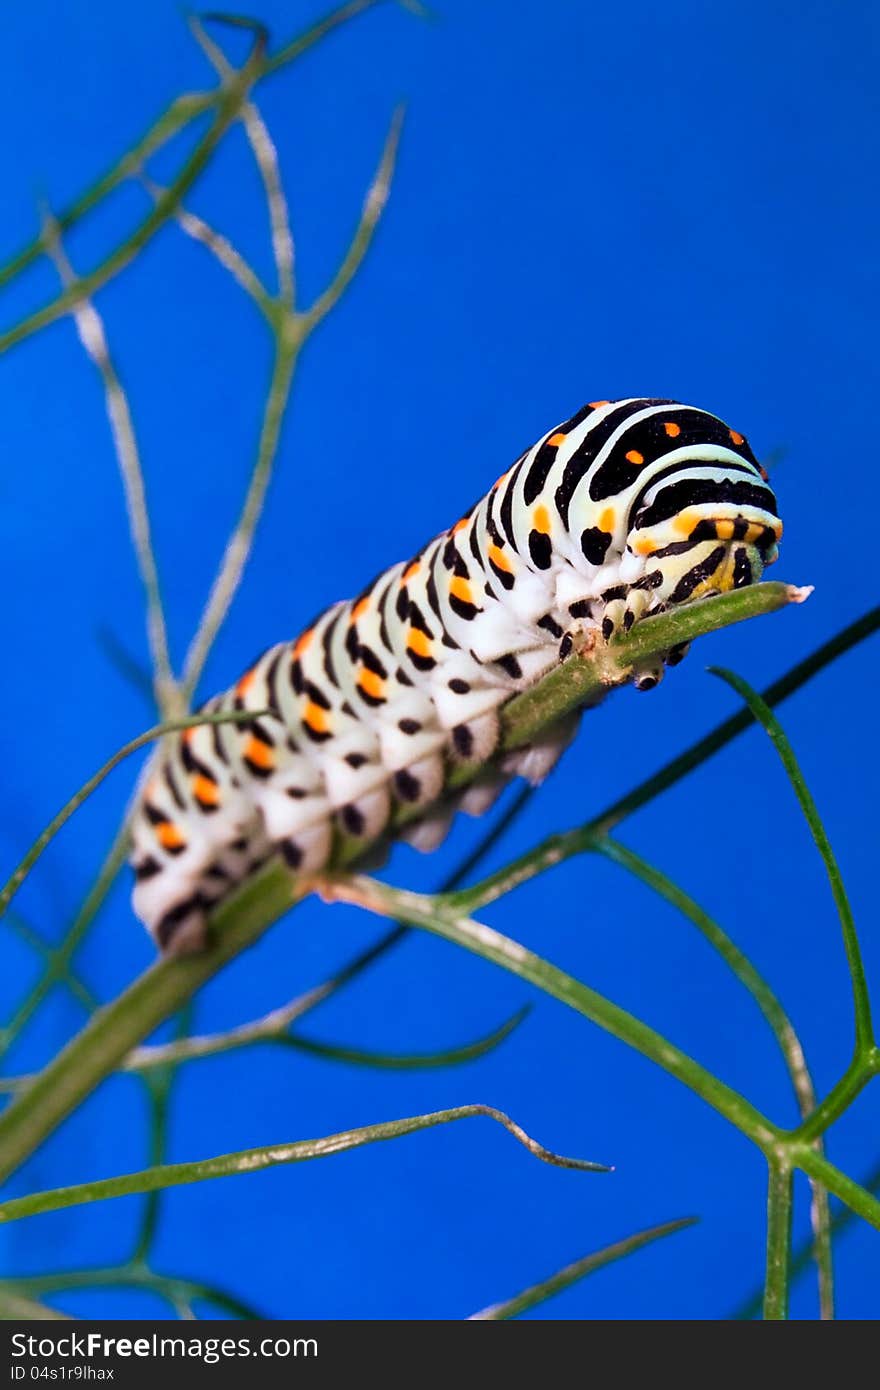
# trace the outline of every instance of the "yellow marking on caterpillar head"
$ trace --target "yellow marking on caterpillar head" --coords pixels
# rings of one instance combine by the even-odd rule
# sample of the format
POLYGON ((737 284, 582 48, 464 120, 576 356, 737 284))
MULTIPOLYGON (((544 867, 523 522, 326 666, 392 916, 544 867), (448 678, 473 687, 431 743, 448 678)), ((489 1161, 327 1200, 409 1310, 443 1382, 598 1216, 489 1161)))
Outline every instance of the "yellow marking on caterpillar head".
POLYGON ((500 547, 493 543, 489 547, 488 554, 491 561, 498 569, 508 573, 512 573, 512 567, 507 557, 500 547))
POLYGON ((601 531, 608 533, 613 533, 615 525, 616 519, 615 513, 613 507, 606 507, 600 515, 598 521, 598 526, 601 531))
POLYGON ((680 436, 681 428, 676 422, 668 421, 664 423, 664 429, 667 436, 672 438, 680 436))
POLYGON ((533 525, 535 530, 542 534, 549 534, 551 530, 551 525, 550 516, 547 507, 542 504, 536 508, 533 517, 533 525))
POLYGON ((473 604, 472 590, 470 584, 464 577, 458 576, 454 576, 450 581, 449 588, 450 595, 467 604, 473 604))
POLYGON ((363 667, 358 678, 358 683, 361 690, 367 695, 375 699, 384 699, 385 681, 375 672, 363 667))
POLYGON ((686 510, 679 513, 674 519, 672 524, 674 530, 688 538, 694 529, 703 519, 699 515, 689 510, 686 510))
MULTIPOLYGON (((313 701, 309 700, 306 704, 302 717, 305 724, 315 733, 325 733, 329 732, 330 721, 328 712, 313 701)), ((260 764, 264 766, 273 764, 260 764)), ((272 750, 267 750, 270 754, 272 750)))
MULTIPOLYGON (((734 531, 734 524, 733 520, 727 519, 714 522, 716 536, 719 540, 726 541, 733 539, 734 531)), ((753 531, 754 527, 749 527, 749 531, 753 531)), ((746 538, 748 541, 748 531, 746 538)))
POLYGON ((156 837, 160 845, 167 850, 171 850, 185 847, 187 841, 182 829, 171 821, 160 822, 155 828, 156 837))
POLYGON ((641 466, 644 462, 644 457, 638 450, 630 450, 625 455, 626 460, 631 464, 635 466, 641 466))
POLYGON ((191 785, 193 794, 197 801, 212 806, 219 806, 221 798, 220 790, 216 782, 201 774, 196 774, 192 779, 191 785))
POLYGON ((309 628, 296 639, 293 649, 293 658, 299 659, 308 647, 313 638, 314 632, 314 628, 309 628))
POLYGON ((431 641, 426 634, 417 628, 411 626, 407 639, 407 646, 410 651, 417 655, 428 658, 431 654, 431 641))
POLYGON ((648 556, 654 553, 657 544, 649 538, 644 538, 637 541, 632 548, 635 554, 642 556, 648 556))

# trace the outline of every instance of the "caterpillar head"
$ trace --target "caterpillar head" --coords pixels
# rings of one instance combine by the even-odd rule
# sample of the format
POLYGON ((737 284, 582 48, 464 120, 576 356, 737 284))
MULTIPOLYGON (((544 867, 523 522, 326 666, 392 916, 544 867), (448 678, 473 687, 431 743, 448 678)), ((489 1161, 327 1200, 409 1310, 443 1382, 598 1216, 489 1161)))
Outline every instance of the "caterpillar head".
POLYGON ((621 576, 651 592, 651 607, 679 603, 759 582, 766 567, 776 561, 782 529, 773 492, 757 463, 751 469, 740 456, 731 465, 717 459, 700 467, 692 466, 649 489, 631 520, 621 576))

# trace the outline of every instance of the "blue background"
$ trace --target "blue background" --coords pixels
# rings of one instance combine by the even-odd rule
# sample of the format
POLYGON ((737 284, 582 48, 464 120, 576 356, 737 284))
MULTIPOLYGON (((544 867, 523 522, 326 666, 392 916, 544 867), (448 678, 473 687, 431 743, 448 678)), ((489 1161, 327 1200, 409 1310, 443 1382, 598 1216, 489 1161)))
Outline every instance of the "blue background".
MULTIPOLYGON (((384 5, 260 88, 259 101, 279 147, 296 227, 300 286, 307 301, 327 282, 348 240, 396 102, 409 105, 392 200, 363 273, 303 357, 257 552, 208 670, 204 693, 230 682, 251 657, 449 522, 538 434, 591 398, 637 394, 679 397, 719 412, 765 455, 784 453, 774 473, 787 532, 776 576, 817 586, 809 605, 708 639, 649 699, 627 690, 586 719, 577 745, 493 857, 496 865, 548 832, 583 821, 733 710, 736 699, 703 668, 720 661, 763 686, 876 600, 877 213, 877 5, 741 0, 735 5, 438 0, 435 23, 384 5)), ((188 1066, 173 1095, 170 1156, 177 1160, 303 1137, 478 1099, 503 1108, 549 1146, 617 1165, 608 1178, 548 1169, 491 1124, 478 1120, 299 1168, 183 1188, 166 1199, 155 1259, 159 1269, 225 1284, 272 1316, 461 1317, 642 1226, 693 1212, 701 1224, 584 1282, 537 1312, 536 1317, 722 1317, 762 1275, 765 1177, 759 1154, 693 1095, 578 1017, 498 970, 425 935, 418 935, 308 1020, 309 1035, 387 1051, 429 1051, 480 1036, 528 999, 533 1013, 502 1049, 464 1069, 394 1074, 360 1070, 264 1047, 188 1066)), ((147 704, 108 661, 96 635, 105 627, 145 660, 141 599, 99 385, 68 319, 6 356, 0 365, 0 617, 3 768, 0 856, 11 867, 54 811, 112 750, 151 721, 147 704)), ((176 659, 190 637, 248 477, 271 354, 254 309, 210 258, 171 226, 98 300, 136 413, 176 659)), ((802 1033, 820 1090, 845 1067, 853 1038, 848 977, 827 881, 768 741, 755 729, 620 829, 621 838, 673 876, 719 918, 778 989, 802 1033)), ((38 195, 61 207, 119 155, 173 95, 213 81, 172 0, 126 5, 32 3, 6 12, 0 108, 3 247, 12 252, 35 231, 38 195)), ((612 865, 579 859, 486 910, 487 919, 651 1022, 781 1121, 794 1119, 788 1082, 770 1034, 748 997, 687 923, 612 865)), ((787 702, 782 713, 840 859, 876 981, 876 698, 880 649, 875 638, 787 702)), ((198 998, 197 1028, 214 1030, 257 1016, 324 978, 384 928, 355 910, 308 905, 279 925, 198 998)), ((19 1192, 142 1166, 146 1120, 141 1089, 123 1077, 104 1086, 10 1185, 19 1192)), ((20 903, 46 937, 59 939, 95 872, 133 784, 131 765, 114 777, 51 847, 20 903)), ((0 1235, 5 1272, 35 1272, 124 1258, 138 1216, 139 1198, 16 1224, 0 1235)), ((264 207, 243 136, 233 133, 191 201, 270 275, 264 207)), ((81 975, 108 998, 150 962, 152 949, 130 912, 122 883, 77 958, 81 975)), ((837 1248, 841 1314, 877 1315, 877 1233, 854 1224, 837 1248)), ((832 1134, 831 1157, 858 1177, 877 1160, 880 1094, 866 1092, 832 1134)), ((59 988, 9 1058, 16 1071, 45 1061, 81 1023, 81 1009, 59 988)), ((143 195, 129 188, 67 242, 76 265, 87 268, 144 211, 143 195)), ((481 832, 466 819, 435 858, 396 850, 390 880, 431 889, 481 832)), ((69 1294, 57 1302, 77 1314, 154 1314, 161 1306, 144 1294, 69 1294)), ((8 1012, 37 976, 37 959, 6 932, 1 1000, 8 1012)), ((42 266, 6 295, 6 324, 56 292, 52 270, 42 266)), ((321 10, 317 5, 264 0, 259 9, 279 43, 321 10)), ((794 1312, 813 1316, 814 1291, 802 1280, 794 1312)), ((808 1229, 803 1184, 796 1229, 808 1229)))

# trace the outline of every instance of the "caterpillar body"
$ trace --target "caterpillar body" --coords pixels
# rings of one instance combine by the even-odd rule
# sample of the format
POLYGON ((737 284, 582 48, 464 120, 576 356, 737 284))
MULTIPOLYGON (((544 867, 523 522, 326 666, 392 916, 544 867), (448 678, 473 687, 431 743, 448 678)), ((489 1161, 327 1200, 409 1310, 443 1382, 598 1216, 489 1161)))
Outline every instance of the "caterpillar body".
MULTIPOLYGON (((782 528, 773 491, 744 437, 710 413, 664 399, 590 402, 526 451, 474 507, 409 560, 388 568, 354 599, 333 604, 296 639, 271 647, 230 690, 205 704, 205 712, 254 711, 253 721, 199 726, 167 739, 151 766, 133 815, 134 908, 164 952, 185 953, 204 947, 209 909, 277 849, 293 870, 315 872, 328 863, 335 827, 369 844, 386 828, 396 803, 425 811, 403 834, 420 848, 432 848, 444 837, 452 811, 438 804, 449 759, 481 763, 491 758, 498 741, 498 708, 511 694, 529 687, 570 651, 576 631, 597 627, 607 639, 647 614, 756 581, 775 558, 782 528)), ((484 809, 510 775, 541 781, 574 731, 570 723, 502 762, 496 779, 465 792, 457 806, 475 814, 484 809)), ((636 672, 637 687, 657 685, 663 663, 636 672)), ((673 665, 684 653, 673 649, 664 662, 673 665)))

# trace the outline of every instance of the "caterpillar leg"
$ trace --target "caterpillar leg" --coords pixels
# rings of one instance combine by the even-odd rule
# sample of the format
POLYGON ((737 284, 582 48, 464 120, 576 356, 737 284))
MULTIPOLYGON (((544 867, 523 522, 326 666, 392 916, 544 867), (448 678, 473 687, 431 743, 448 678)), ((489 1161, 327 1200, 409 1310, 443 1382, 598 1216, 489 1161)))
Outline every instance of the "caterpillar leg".
POLYGON ((508 776, 499 773, 480 780, 465 790, 457 800, 456 809, 471 817, 479 817, 485 814, 494 804, 510 780, 508 776))
POLYGON ((453 819, 455 807, 450 804, 439 808, 413 824, 402 828, 398 833, 398 838, 409 844, 421 853, 430 853, 440 845, 447 836, 453 819))
POLYGON ((332 846, 332 823, 328 817, 301 829, 295 834, 280 842, 279 847, 283 860, 292 871, 300 873, 314 873, 324 868, 329 860, 332 846))
POLYGON ((544 780, 573 739, 578 729, 580 715, 576 712, 556 723, 538 740, 505 756, 502 763, 503 770, 509 774, 521 777, 533 786, 538 786, 544 780))
MULTIPOLYGON (((625 596, 613 599, 606 604, 602 614, 601 631, 606 641, 631 630, 635 623, 648 614, 651 610, 653 598, 649 590, 632 587, 625 596)), ((675 664, 674 660, 668 663, 665 654, 633 668, 633 683, 636 690, 646 692, 656 688, 664 677, 664 664, 675 664)))
POLYGON ((441 756, 428 757, 395 771, 392 781, 393 793, 396 800, 400 803, 412 806, 427 806, 437 800, 442 793, 444 781, 444 764, 441 756))
POLYGON ((462 763, 480 763, 488 761, 497 747, 500 734, 500 725, 497 710, 493 709, 478 717, 455 725, 451 730, 451 755, 454 761, 462 763))
POLYGON ((686 656, 690 649, 690 642, 685 642, 677 644, 664 654, 664 661, 666 666, 671 667, 678 665, 686 656))
POLYGON ((369 842, 377 838, 385 828, 390 818, 392 805, 389 787, 386 783, 342 807, 337 814, 336 818, 340 828, 345 834, 369 842))
POLYGON ((197 892, 191 898, 182 900, 166 912, 152 930, 157 944, 164 955, 178 957, 195 954, 205 949, 207 942, 207 906, 197 892))

